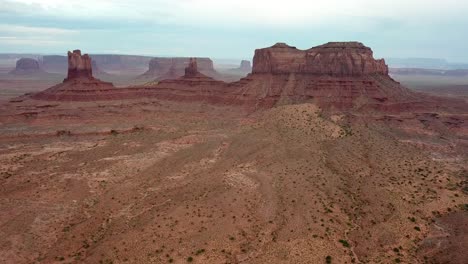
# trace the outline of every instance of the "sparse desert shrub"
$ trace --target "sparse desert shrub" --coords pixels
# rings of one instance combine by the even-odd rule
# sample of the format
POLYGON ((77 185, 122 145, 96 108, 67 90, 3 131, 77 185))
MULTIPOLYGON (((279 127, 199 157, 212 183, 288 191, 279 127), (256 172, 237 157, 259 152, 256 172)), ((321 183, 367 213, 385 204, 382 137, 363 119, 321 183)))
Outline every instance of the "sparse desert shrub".
POLYGON ((67 130, 58 130, 57 132, 56 130, 56 135, 59 136, 69 136, 71 135, 71 131, 67 130))
POLYGON ((198 255, 199 255, 205 252, 205 249, 200 249, 198 250, 197 250, 195 254, 198 255))
POLYGON ((340 243, 345 247, 349 248, 350 246, 351 245, 347 242, 349 241, 343 240, 339 240, 340 243))
POLYGON ((330 256, 326 256, 325 261, 327 264, 331 264, 332 262, 332 257, 330 256))
POLYGON ((144 126, 139 125, 135 125, 134 127, 133 125, 132 132, 144 131, 143 130, 145 129, 144 126))
POLYGON ((188 263, 193 262, 193 257, 189 256, 187 259, 187 262, 190 262, 188 263))

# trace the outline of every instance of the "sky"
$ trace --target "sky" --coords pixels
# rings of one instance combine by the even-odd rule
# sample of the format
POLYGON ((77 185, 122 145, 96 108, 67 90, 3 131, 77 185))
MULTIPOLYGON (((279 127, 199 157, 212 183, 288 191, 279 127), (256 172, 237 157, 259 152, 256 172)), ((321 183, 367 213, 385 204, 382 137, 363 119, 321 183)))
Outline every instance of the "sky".
POLYGON ((294 0, 237 0, 233 1, 211 0, 0 0, 0 53, 24 53, 65 54, 67 50, 80 49, 87 53, 110 53, 161 56, 204 56, 216 58, 251 59, 255 49, 270 46, 277 42, 285 42, 302 50, 331 41, 359 41, 372 48, 377 58, 443 58, 453 62, 468 62, 468 0, 310 0, 306 1, 294 0))

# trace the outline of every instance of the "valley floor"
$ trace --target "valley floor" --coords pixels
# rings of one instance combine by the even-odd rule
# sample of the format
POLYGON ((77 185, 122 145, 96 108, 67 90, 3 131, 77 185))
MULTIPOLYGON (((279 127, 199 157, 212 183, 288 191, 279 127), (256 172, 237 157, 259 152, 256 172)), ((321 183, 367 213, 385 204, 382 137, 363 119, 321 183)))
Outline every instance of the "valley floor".
POLYGON ((250 114, 239 109, 196 104, 180 104, 149 100, 144 102, 123 101, 84 103, 24 102, 4 106, 0 115, 0 263, 324 263, 464 263, 468 257, 464 249, 468 248, 468 205, 467 141, 466 134, 442 132, 426 124, 403 121, 396 126, 367 117, 326 114, 312 104, 283 106, 250 114))

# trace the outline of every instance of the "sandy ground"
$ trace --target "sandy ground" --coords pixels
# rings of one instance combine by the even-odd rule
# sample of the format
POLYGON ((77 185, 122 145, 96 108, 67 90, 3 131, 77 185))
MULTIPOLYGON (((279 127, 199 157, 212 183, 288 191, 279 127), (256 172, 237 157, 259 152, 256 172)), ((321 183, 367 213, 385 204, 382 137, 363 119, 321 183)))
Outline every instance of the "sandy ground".
POLYGON ((449 133, 444 130, 444 140, 440 139, 441 129, 409 119, 394 124, 364 117, 329 115, 311 104, 284 106, 251 114, 238 108, 216 107, 199 103, 187 104, 148 100, 83 103, 62 103, 31 101, 2 104, 0 118, 0 263, 328 263, 422 263, 441 260, 450 252, 454 263, 462 263, 468 256, 460 248, 467 244, 437 243, 438 235, 434 230, 434 222, 454 241, 468 241, 466 234, 453 231, 462 228, 468 218, 466 136, 463 129, 449 133), (452 221, 452 214, 463 220, 452 221))

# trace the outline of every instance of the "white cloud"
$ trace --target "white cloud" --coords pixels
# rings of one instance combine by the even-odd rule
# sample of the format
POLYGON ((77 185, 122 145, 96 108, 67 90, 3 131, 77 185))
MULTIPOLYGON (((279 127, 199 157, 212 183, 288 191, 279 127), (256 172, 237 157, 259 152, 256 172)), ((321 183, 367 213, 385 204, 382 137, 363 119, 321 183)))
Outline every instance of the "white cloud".
POLYGON ((44 46, 48 47, 51 46, 60 46, 66 44, 72 44, 72 42, 58 40, 50 39, 46 39, 34 37, 8 37, 0 36, 0 40, 2 41, 2 44, 13 45, 26 46, 30 47, 31 46, 44 46))
POLYGON ((58 46, 73 43, 68 41, 68 37, 73 35, 79 33, 78 31, 51 27, 36 27, 26 26, 7 24, 0 24, 0 39, 3 45, 26 46, 58 46))
POLYGON ((393 0, 389 1, 371 0, 283 0, 279 1, 271 0, 237 0, 233 1, 213 0, 112 0, 11 0, 0 0, 0 2, 20 4, 39 7, 43 13, 48 15, 78 18, 105 18, 143 20, 165 23, 186 24, 196 25, 221 23, 230 24, 236 23, 243 24, 270 25, 303 25, 309 23, 326 23, 342 16, 351 17, 370 17, 389 18, 405 20, 417 20, 423 17, 432 17, 449 16, 455 14, 462 14, 468 11, 468 1, 454 0, 393 0))
POLYGON ((32 34, 57 35, 74 34, 78 33, 78 31, 59 28, 49 27, 37 27, 27 26, 8 24, 0 24, 0 33, 26 34, 32 34))

